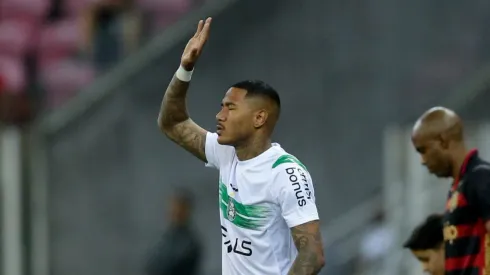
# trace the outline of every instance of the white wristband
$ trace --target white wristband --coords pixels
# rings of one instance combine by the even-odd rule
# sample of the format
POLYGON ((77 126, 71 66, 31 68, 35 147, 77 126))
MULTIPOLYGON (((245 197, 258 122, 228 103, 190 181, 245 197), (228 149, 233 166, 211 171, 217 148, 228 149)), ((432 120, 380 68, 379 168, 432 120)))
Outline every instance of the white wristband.
POLYGON ((183 69, 182 64, 178 69, 175 74, 176 78, 180 80, 181 81, 186 82, 190 82, 194 70, 190 71, 187 71, 184 67, 183 69))

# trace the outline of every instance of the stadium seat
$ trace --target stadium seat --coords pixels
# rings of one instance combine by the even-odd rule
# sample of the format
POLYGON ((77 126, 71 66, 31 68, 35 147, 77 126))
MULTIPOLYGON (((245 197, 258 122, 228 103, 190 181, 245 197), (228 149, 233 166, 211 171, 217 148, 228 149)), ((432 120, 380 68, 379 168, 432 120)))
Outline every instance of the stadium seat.
POLYGON ((157 31, 165 28, 169 25, 177 21, 182 15, 190 10, 192 6, 191 0, 137 0, 140 7, 150 15, 150 22, 152 31, 157 31))
POLYGON ((158 14, 160 13, 165 14, 173 13, 178 14, 182 14, 190 10, 192 4, 190 0, 137 0, 138 5, 142 7, 144 10, 151 11, 158 14))
POLYGON ((27 20, 33 23, 40 23, 44 18, 46 16, 50 6, 51 0, 0 0, 0 17, 2 20, 15 18, 16 19, 20 19, 27 20))
POLYGON ((25 70, 23 62, 23 59, 17 57, 9 56, 0 56, 0 74, 2 77, 3 84, 2 84, 7 91, 15 93, 19 93, 23 92, 26 86, 26 77, 25 70))
POLYGON ((24 56, 27 52, 32 44, 33 40, 33 25, 32 25, 25 21, 19 20, 11 20, 0 21, 0 54, 3 55, 24 56))
POLYGON ((182 14, 173 13, 170 13, 166 14, 156 14, 153 19, 152 25, 152 29, 158 31, 156 30, 161 30, 166 28, 168 26, 177 21, 181 18, 182 14))
POLYGON ((44 63, 56 62, 62 59, 64 59, 77 52, 81 36, 79 26, 77 20, 74 18, 58 21, 46 26, 41 30, 38 51, 38 61, 41 67, 42 66, 48 65, 44 63))
POLYGON ((79 90, 92 82, 95 74, 93 68, 89 63, 67 59, 58 62, 49 64, 40 70, 40 81, 47 92, 47 103, 50 108, 56 107, 64 103, 76 94, 79 90))
POLYGON ((64 11, 69 15, 78 15, 82 13, 85 9, 86 8, 93 3, 99 2, 101 0, 65 0, 64 5, 64 11))

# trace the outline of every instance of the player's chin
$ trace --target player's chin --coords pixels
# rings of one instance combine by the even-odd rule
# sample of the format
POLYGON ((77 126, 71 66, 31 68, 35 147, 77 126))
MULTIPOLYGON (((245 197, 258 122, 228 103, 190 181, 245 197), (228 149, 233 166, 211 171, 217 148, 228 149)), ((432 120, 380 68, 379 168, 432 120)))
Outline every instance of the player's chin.
POLYGON ((433 170, 429 172, 439 178, 447 178, 451 176, 451 174, 447 171, 437 170, 433 170))
POLYGON ((231 145, 233 144, 232 139, 231 139, 225 135, 218 135, 218 136, 217 140, 219 144, 224 145, 231 145))

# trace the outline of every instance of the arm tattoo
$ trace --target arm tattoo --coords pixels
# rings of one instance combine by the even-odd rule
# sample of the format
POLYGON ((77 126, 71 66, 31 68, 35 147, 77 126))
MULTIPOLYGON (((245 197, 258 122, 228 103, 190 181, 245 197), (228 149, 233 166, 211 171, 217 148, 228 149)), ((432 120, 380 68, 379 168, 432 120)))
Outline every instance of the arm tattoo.
POLYGON ((289 275, 309 275, 318 274, 324 264, 323 246, 321 236, 319 229, 319 221, 313 221, 298 226, 291 229, 292 236, 296 247, 298 251, 298 254, 288 274, 289 275))
POLYGON ((200 127, 190 119, 186 105, 186 97, 189 86, 189 82, 185 82, 178 80, 174 75, 166 91, 162 101, 158 121, 160 129, 173 141, 200 159, 206 162, 205 151, 206 131, 200 127))

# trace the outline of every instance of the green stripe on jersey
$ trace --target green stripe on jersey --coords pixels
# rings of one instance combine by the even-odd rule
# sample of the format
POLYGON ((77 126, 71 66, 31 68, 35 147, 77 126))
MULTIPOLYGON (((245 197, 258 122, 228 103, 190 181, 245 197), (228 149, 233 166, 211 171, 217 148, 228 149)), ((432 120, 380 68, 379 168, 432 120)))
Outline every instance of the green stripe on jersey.
POLYGON ((265 206, 261 205, 246 205, 241 203, 237 201, 233 198, 229 196, 226 185, 222 182, 220 182, 219 190, 220 206, 223 216, 228 220, 237 226, 240 227, 252 230, 258 230, 267 223, 267 219, 271 213, 271 209, 265 206))
POLYGON ((307 170, 304 164, 295 157, 291 155, 282 155, 282 156, 278 158, 274 164, 273 163, 272 168, 275 168, 280 165, 284 163, 295 163, 297 164, 307 171, 307 170))

